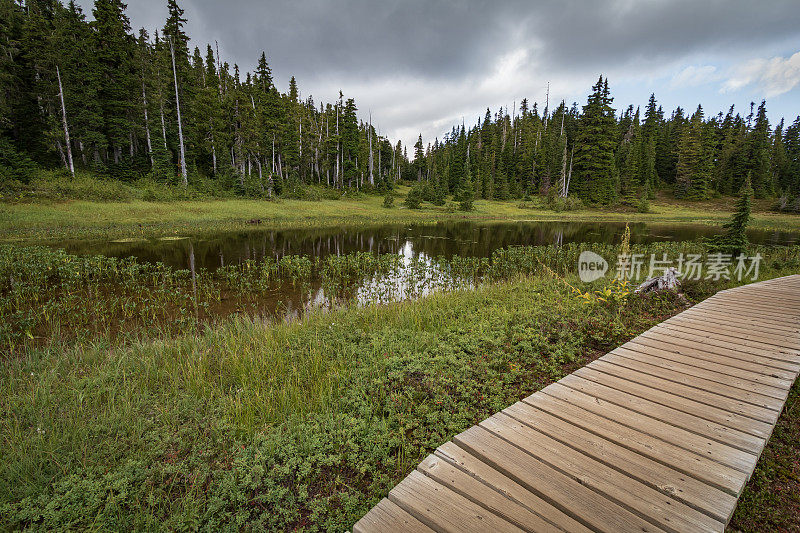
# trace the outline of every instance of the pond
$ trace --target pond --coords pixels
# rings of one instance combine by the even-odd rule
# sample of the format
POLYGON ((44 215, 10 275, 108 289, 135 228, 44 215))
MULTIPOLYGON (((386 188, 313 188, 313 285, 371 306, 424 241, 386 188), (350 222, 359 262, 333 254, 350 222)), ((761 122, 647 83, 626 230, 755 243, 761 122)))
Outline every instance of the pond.
MULTIPOLYGON (((381 254, 402 254, 407 258, 445 256, 489 257, 495 250, 515 245, 545 245, 578 242, 618 243, 625 227, 625 223, 593 222, 530 222, 496 223, 460 222, 456 221, 427 225, 390 225, 355 227, 332 227, 308 229, 271 230, 249 229, 245 231, 202 235, 185 238, 178 236, 163 239, 106 241, 63 241, 54 245, 77 255, 102 255, 114 257, 135 257, 141 261, 160 262, 178 269, 188 269, 192 267, 214 270, 221 266, 269 257, 279 259, 286 255, 301 255, 324 258, 329 255, 342 255, 359 251, 366 251, 381 254)), ((701 225, 656 225, 637 223, 630 225, 632 243, 648 243, 656 241, 686 241, 710 236, 720 232, 718 228, 701 225)), ((800 235, 791 232, 752 230, 748 232, 751 242, 759 244, 789 245, 800 242, 800 235)))
MULTIPOLYGON (((127 332, 149 325, 158 330, 214 320, 233 314, 293 320, 309 310, 414 299, 436 291, 470 288, 486 280, 503 280, 551 268, 565 274, 576 272, 581 252, 589 246, 613 260, 625 228, 623 223, 576 222, 524 222, 502 223, 454 221, 430 225, 395 225, 283 230, 249 227, 237 232, 135 240, 54 242, 54 246, 90 259, 73 268, 68 257, 53 264, 63 285, 48 286, 50 276, 35 274, 37 264, 43 268, 59 254, 36 256, 29 279, 45 283, 32 299, 38 303, 18 316, 25 317, 27 312, 47 318, 53 309, 75 314, 61 319, 101 330, 127 332), (137 263, 110 262, 101 256, 137 259, 137 263)), ((678 248, 660 246, 662 241, 688 242, 712 235, 720 229, 701 225, 649 225, 640 223, 631 225, 631 244, 649 245, 652 251, 678 248)), ((797 233, 752 231, 749 238, 756 243, 774 246, 762 251, 776 257, 792 252, 783 246, 799 242, 797 233)), ((679 249, 701 251, 703 247, 689 242, 679 249)), ((20 322, 20 331, 30 326, 20 322)), ((19 299, 23 307, 29 297, 19 299)))
MULTIPOLYGON (((178 235, 159 239, 135 239, 112 241, 71 241, 54 244, 73 254, 130 257, 146 262, 160 262, 176 269, 198 272, 202 269, 210 273, 218 272, 247 261, 257 264, 277 264, 284 258, 303 256, 322 261, 327 257, 365 252, 388 259, 382 275, 365 275, 347 286, 334 290, 316 275, 301 283, 287 282, 277 283, 246 298, 234 291, 226 294, 213 307, 211 314, 217 316, 238 312, 292 319, 313 308, 328 308, 354 301, 358 303, 385 302, 417 298, 438 290, 464 286, 461 279, 454 279, 448 267, 443 270, 436 258, 489 258, 498 249, 521 245, 525 246, 576 243, 619 243, 625 228, 625 223, 591 222, 526 222, 502 223, 452 221, 429 225, 393 225, 277 230, 251 228, 238 232, 199 235, 186 238, 178 235)), ((714 235, 720 229, 701 225, 653 225, 637 223, 631 225, 631 243, 646 244, 659 241, 690 241, 714 235)), ((755 230, 749 232, 750 241, 758 244, 787 245, 799 242, 797 233, 755 230)))

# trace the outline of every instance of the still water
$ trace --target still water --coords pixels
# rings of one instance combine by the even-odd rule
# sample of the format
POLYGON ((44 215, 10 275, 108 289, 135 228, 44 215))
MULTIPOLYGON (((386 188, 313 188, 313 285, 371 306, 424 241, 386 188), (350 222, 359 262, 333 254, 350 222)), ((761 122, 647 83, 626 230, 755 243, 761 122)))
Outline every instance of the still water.
MULTIPOLYGON (((488 257, 497 249, 515 245, 542 245, 580 242, 618 243, 625 223, 561 222, 528 222, 498 223, 454 222, 450 221, 432 225, 393 225, 277 230, 249 229, 245 231, 200 235, 184 238, 177 236, 164 239, 110 241, 66 241, 55 244, 71 253, 82 255, 103 255, 115 257, 135 257, 141 261, 160 262, 178 269, 201 268, 213 271, 220 266, 271 257, 277 259, 286 255, 303 255, 321 258, 331 254, 342 255, 358 251, 399 254, 409 257, 461 256, 488 257)), ((708 237, 721 230, 704 225, 656 225, 637 223, 630 225, 632 243, 647 243, 655 241, 682 241, 708 237)), ((791 232, 752 230, 748 232, 751 242, 761 244, 788 245, 800 242, 800 235, 791 232)))

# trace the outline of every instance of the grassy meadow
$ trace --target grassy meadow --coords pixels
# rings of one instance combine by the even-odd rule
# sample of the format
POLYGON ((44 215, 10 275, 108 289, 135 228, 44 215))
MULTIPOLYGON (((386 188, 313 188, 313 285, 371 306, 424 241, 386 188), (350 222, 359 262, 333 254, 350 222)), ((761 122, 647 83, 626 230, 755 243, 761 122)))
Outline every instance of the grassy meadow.
MULTIPOLYGON (((687 301, 672 293, 638 296, 618 292, 604 302, 593 299, 588 304, 570 288, 577 246, 521 248, 470 261, 455 258, 448 268, 470 278, 474 289, 446 288, 423 299, 310 312, 297 321, 272 321, 256 313, 236 312, 205 320, 192 312, 216 283, 210 275, 196 278, 197 297, 183 274, 158 272, 101 258, 80 258, 39 248, 8 247, 3 258, 1 315, 21 320, 4 333, 5 354, 0 375, 0 524, 4 529, 183 530, 252 530, 345 531, 431 451, 457 433, 565 375, 686 307, 687 301), (140 310, 146 319, 150 301, 158 301, 158 287, 175 298, 173 313, 153 321, 170 327, 136 328, 140 335, 113 336, 115 328, 87 327, 92 324, 113 324, 140 310), (132 285, 152 288, 118 298, 124 305, 102 305, 115 290, 132 285), (80 327, 92 334, 79 339, 69 334, 76 316, 85 318, 80 327), (32 291, 49 295, 35 306, 25 304, 32 291)), ((766 498, 778 507, 782 497, 769 490, 776 471, 791 473, 796 466, 783 464, 782 446, 751 484, 736 519, 742 530, 756 531, 764 522, 759 510, 766 498)), ((298 283, 310 275, 297 259, 291 265, 229 275, 230 289, 246 294, 274 276, 298 283)), ((312 270, 342 287, 383 268, 355 257, 332 266, 310 265, 312 270)), ((757 248, 766 256, 761 279, 798 272, 797 248, 757 248)), ((737 282, 688 281, 683 289, 690 304, 737 282)), ((690 250, 697 243, 657 243, 633 252, 690 250)), ((791 524, 791 513, 769 516, 777 529, 791 524)), ((599 291, 608 285, 600 281, 590 288, 599 291)), ((616 247, 596 245, 601 253, 616 247)))
MULTIPOLYGON (((383 208, 383 196, 355 191, 336 193, 326 189, 311 189, 313 199, 286 199, 266 200, 181 193, 173 188, 165 188, 162 194, 146 195, 140 188, 89 180, 77 192, 73 184, 63 195, 55 194, 44 197, 9 196, 0 203, 0 242, 38 242, 61 239, 154 237, 269 228, 292 228, 393 223, 432 223, 448 220, 501 221, 530 220, 645 222, 656 224, 720 224, 729 218, 733 209, 734 198, 721 198, 698 202, 679 202, 665 193, 650 202, 650 213, 641 213, 632 207, 619 205, 603 208, 582 207, 568 211, 554 211, 541 199, 499 201, 475 200, 473 212, 459 211, 453 200, 440 207, 424 202, 421 209, 406 209, 401 202, 410 189, 406 185, 397 188, 394 207, 383 208), (96 196, 87 193, 98 189, 103 193, 96 196)), ((770 211, 772 200, 758 200, 754 205, 751 228, 800 231, 800 216, 770 211)))
MULTIPOLYGON (((190 235, 214 231, 391 223, 431 223, 442 220, 580 220, 718 225, 729 218, 734 201, 725 198, 687 204, 659 195, 647 214, 622 206, 556 212, 541 200, 475 202, 475 211, 461 212, 454 203, 407 210, 401 203, 409 188, 400 187, 394 207, 384 208, 382 196, 310 190, 314 199, 255 200, 160 188, 80 182, 42 187, 34 198, 21 194, 0 203, 0 530, 194 530, 345 531, 437 446, 468 427, 571 372, 660 321, 738 281, 686 281, 683 294, 632 295, 627 288, 601 280, 585 286, 573 277, 578 255, 584 248, 614 258, 620 246, 605 244, 521 247, 499 250, 489 257, 439 257, 400 268, 398 256, 358 253, 320 258, 288 256, 192 272, 126 259, 74 255, 28 244, 70 238, 118 238, 190 235), (294 321, 266 311, 263 304, 279 287, 290 287, 299 294, 321 286, 336 304, 306 312, 294 321), (398 280, 422 287, 397 300, 390 287, 398 280), (355 306, 352 295, 371 279, 368 297, 355 306)), ((800 514, 800 416, 798 384, 733 518, 732 531, 791 530, 800 514)), ((747 253, 762 253, 761 279, 800 272, 800 247, 751 246, 747 253)), ((800 231, 800 217, 770 212, 767 200, 756 202, 751 227, 800 231)), ((632 246, 633 254, 708 253, 703 242, 661 243, 632 246)))

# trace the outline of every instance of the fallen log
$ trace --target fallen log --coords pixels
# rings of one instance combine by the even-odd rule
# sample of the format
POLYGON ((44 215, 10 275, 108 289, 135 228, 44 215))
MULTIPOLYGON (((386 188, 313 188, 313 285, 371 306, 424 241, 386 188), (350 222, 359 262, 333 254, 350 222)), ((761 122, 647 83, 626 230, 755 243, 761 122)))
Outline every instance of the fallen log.
POLYGON ((639 285, 634 292, 639 293, 653 292, 665 290, 674 290, 680 287, 680 282, 677 277, 677 269, 673 267, 669 267, 662 275, 648 279, 639 285))

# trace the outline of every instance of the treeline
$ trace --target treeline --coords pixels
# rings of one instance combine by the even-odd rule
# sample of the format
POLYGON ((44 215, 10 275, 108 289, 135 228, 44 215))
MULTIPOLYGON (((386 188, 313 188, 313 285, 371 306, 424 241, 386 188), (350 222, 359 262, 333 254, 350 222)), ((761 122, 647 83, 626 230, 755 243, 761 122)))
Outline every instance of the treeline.
POLYGON ((376 134, 374 126, 358 121, 355 101, 340 94, 336 103, 316 103, 311 96, 303 98, 293 76, 285 94, 276 87, 264 52, 254 72, 244 73, 220 59, 217 44, 190 48, 184 12, 175 0, 167 0, 169 14, 162 30, 151 36, 144 28, 134 36, 122 0, 96 0, 92 12, 95 20, 90 22, 73 0, 64 6, 59 0, 0 0, 0 179, 28 180, 32 167, 84 169, 127 181, 145 177, 184 185, 193 178, 207 178, 249 194, 269 196, 279 194, 298 184, 320 184, 340 188, 369 186, 382 187, 400 178, 405 170, 402 146, 376 134))
POLYGON ((473 198, 506 199, 538 194, 549 197, 577 198, 591 204, 644 202, 659 190, 672 190, 677 198, 700 199, 737 193, 749 174, 756 197, 779 197, 778 208, 800 211, 800 116, 790 126, 769 124, 764 101, 743 117, 731 107, 729 112, 706 118, 701 107, 691 114, 679 107, 667 116, 653 95, 643 112, 631 106, 616 113, 607 80, 600 78, 583 106, 562 102, 552 110, 548 97, 543 109, 523 99, 519 106, 490 113, 468 130, 463 124, 426 146, 420 135, 409 161, 405 147, 377 134, 375 127, 358 119, 355 101, 340 94, 335 103, 316 103, 311 96, 303 98, 293 76, 285 93, 276 88, 266 54, 262 53, 254 71, 244 73, 220 59, 216 43, 191 48, 183 11, 175 0, 167 0, 168 16, 161 31, 133 33, 122 0, 95 0, 90 23, 75 1, 41 0, 0 0, 0 182, 27 181, 37 167, 82 170, 128 182, 143 178, 178 185, 202 181, 252 196, 288 195, 303 185, 317 184, 337 188, 391 189, 398 180, 423 182, 412 203, 422 199, 440 203, 450 194, 470 209, 473 198))
POLYGON ((601 76, 581 111, 575 103, 569 108, 563 101, 553 110, 547 105, 540 111, 537 104, 522 100, 518 110, 501 109, 493 115, 487 108, 485 118, 472 128, 455 127, 443 139, 425 147, 421 136, 415 147, 412 169, 417 177, 428 181, 439 198, 450 193, 488 199, 505 199, 537 194, 565 197, 575 196, 591 204, 638 201, 653 196, 657 189, 671 189, 678 198, 700 200, 714 196, 737 194, 749 174, 757 198, 781 196, 786 209, 797 203, 800 192, 800 116, 786 129, 782 120, 772 129, 767 118, 765 101, 756 108, 754 104, 745 118, 731 107, 728 113, 706 118, 701 106, 690 115, 680 107, 667 116, 652 94, 644 111, 630 106, 617 115, 607 82, 601 76))

